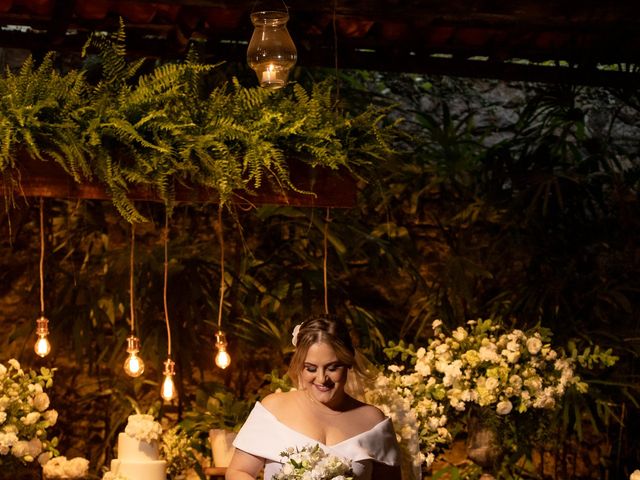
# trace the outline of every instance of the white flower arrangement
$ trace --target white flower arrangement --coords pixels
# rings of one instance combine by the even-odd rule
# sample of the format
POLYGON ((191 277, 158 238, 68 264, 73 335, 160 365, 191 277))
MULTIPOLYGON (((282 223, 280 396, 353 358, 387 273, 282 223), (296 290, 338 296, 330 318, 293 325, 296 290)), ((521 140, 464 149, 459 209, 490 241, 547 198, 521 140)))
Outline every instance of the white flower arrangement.
POLYGON ((47 430, 56 423, 58 415, 55 410, 49 409, 50 403, 48 395, 44 390, 52 385, 54 371, 46 368, 41 368, 39 373, 32 370, 23 370, 19 362, 15 359, 10 359, 6 365, 0 363, 0 469, 6 463, 10 463, 16 460, 24 464, 33 462, 37 459, 41 463, 45 463, 52 455, 58 453, 54 450, 57 439, 47 440, 47 430))
POLYGON ((89 460, 81 457, 77 457, 72 459, 68 459, 64 456, 51 458, 43 467, 43 475, 45 480, 62 479, 76 479, 88 476, 89 460))
POLYGON ((353 474, 350 460, 326 453, 317 443, 315 446, 308 445, 300 449, 290 448, 280 454, 283 459, 283 465, 280 471, 271 478, 274 480, 353 480, 353 474))
POLYGON ((392 380, 381 372, 377 377, 373 385, 369 386, 364 393, 364 401, 377 406, 388 417, 392 420, 401 451, 403 478, 417 479, 421 478, 421 466, 424 462, 431 463, 433 459, 428 460, 421 451, 419 438, 420 424, 417 413, 412 407, 413 399, 412 395, 404 395, 392 380))
POLYGON ((129 416, 127 425, 125 429, 126 434, 140 441, 143 441, 149 443, 160 439, 162 435, 162 428, 160 424, 154 420, 152 415, 137 414, 129 416))
MULTIPOLYGON (((384 413, 392 418, 402 448, 415 455, 417 449, 422 451, 421 459, 428 469, 435 459, 435 455, 452 441, 453 436, 450 430, 451 419, 471 407, 489 409, 499 416, 526 412, 531 409, 553 409, 570 386, 584 393, 588 387, 574 372, 575 360, 552 348, 549 342, 550 332, 539 327, 527 333, 517 329, 506 331, 502 325, 489 319, 467 321, 468 328, 459 327, 449 335, 443 334, 441 321, 437 320, 432 325, 435 335, 425 347, 393 345, 385 351, 392 359, 400 356, 401 364, 388 365, 388 372, 380 373, 374 390, 367 393, 367 400, 382 409, 384 413)), ((599 351, 591 358, 579 357, 580 361, 610 365, 617 359, 609 353, 599 351)))

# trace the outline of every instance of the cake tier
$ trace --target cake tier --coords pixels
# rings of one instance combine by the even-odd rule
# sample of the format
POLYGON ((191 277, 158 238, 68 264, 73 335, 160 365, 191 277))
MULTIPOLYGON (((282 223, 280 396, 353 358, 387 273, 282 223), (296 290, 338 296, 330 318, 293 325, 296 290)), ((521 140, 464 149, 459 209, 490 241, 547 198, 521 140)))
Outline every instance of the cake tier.
POLYGON ((122 461, 133 462, 158 461, 159 457, 158 442, 154 440, 151 443, 138 440, 123 432, 118 435, 118 443, 117 458, 122 461))
POLYGON ((162 460, 137 462, 125 461, 118 459, 114 459, 111 463, 111 471, 115 476, 119 475, 130 480, 166 480, 166 462, 162 460))

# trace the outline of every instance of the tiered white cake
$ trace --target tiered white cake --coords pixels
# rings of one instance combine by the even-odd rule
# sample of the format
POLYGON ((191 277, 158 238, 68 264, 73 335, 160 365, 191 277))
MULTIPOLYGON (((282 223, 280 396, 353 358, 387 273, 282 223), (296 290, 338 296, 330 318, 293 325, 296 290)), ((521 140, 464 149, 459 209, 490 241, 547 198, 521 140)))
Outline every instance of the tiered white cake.
POLYGON ((154 421, 152 415, 131 415, 128 420, 128 424, 123 433, 118 435, 117 458, 112 460, 110 471, 104 475, 103 480, 119 479, 134 480, 166 480, 166 462, 159 459, 159 441, 162 431, 160 424, 154 421))

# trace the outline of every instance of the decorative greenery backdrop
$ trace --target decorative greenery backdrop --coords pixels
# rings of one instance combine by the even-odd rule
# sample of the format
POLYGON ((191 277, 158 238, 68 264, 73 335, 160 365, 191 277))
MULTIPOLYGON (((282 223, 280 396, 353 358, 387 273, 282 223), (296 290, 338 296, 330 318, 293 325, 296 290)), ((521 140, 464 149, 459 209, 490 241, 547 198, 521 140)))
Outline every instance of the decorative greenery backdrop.
POLYGON ((388 143, 391 133, 382 108, 368 107, 352 114, 334 107, 330 82, 315 84, 307 91, 299 85, 278 94, 265 89, 244 87, 234 78, 231 82, 211 83, 210 76, 217 65, 201 65, 193 49, 185 62, 157 65, 145 74, 142 70, 145 60, 129 62, 126 56, 124 25, 112 35, 93 34, 82 53, 89 56, 82 69, 61 73, 54 66, 54 54, 48 54, 38 67, 30 57, 16 74, 8 70, 0 80, 0 170, 9 192, 20 187, 20 152, 43 161, 54 159, 77 182, 96 180, 105 185, 120 213, 130 221, 145 221, 126 194, 133 185, 152 185, 162 200, 171 207, 177 182, 212 189, 224 205, 234 193, 247 197, 264 182, 272 181, 279 189, 301 191, 290 180, 288 160, 294 158, 310 165, 332 169, 362 166, 391 153, 388 143))
MULTIPOLYGON (((640 271, 638 248, 638 146, 633 134, 638 112, 637 92, 616 92, 561 86, 517 85, 508 105, 501 97, 492 103, 473 93, 478 83, 351 72, 343 77, 339 100, 343 111, 361 111, 373 100, 386 110, 393 101, 392 118, 404 119, 402 134, 392 146, 400 155, 379 158, 376 177, 364 170, 358 210, 330 212, 329 296, 331 309, 347 318, 369 358, 380 360, 387 340, 421 341, 431 334, 429 326, 437 317, 453 328, 472 318, 493 316, 516 321, 521 328, 538 324, 553 330, 556 344, 575 342, 581 351, 594 341, 621 357, 614 371, 585 379, 591 384, 589 401, 570 398, 559 416, 549 419, 548 431, 556 433, 555 472, 538 462, 539 478, 623 478, 640 464, 633 436, 640 423, 638 407, 638 299, 640 271), (579 471, 566 459, 573 454, 585 468, 579 471), (493 115, 499 104, 509 114, 493 115), (606 122, 594 121, 605 110, 606 122), (585 451, 597 453, 594 462, 585 451)), ((193 428, 215 426, 206 411, 241 400, 250 401, 267 384, 262 375, 271 371, 282 372, 289 354, 291 326, 322 306, 322 236, 326 212, 271 206, 225 216, 227 291, 223 321, 231 342, 232 368, 223 372, 213 369, 212 345, 219 281, 219 252, 214 233, 217 206, 183 206, 173 212, 170 247, 169 299, 180 394, 178 408, 163 408, 157 400, 160 369, 166 346, 162 310, 162 206, 132 204, 115 203, 130 218, 148 218, 137 229, 136 291, 139 326, 148 373, 134 381, 122 374, 127 323, 128 225, 107 202, 47 202, 46 303, 53 330, 53 360, 60 369, 54 401, 60 410, 61 447, 91 457, 94 469, 106 464, 114 437, 133 404, 160 409, 174 418, 187 413, 193 428)), ((203 120, 189 123, 194 143, 176 145, 165 133, 171 102, 163 102, 149 119, 140 113, 141 95, 125 102, 129 107, 116 109, 118 95, 102 97, 100 117, 64 105, 55 121, 37 132, 68 170, 86 173, 80 152, 105 144, 89 168, 119 195, 129 181, 157 182, 161 187, 168 177, 214 183, 216 168, 201 160, 236 151, 236 124, 222 122, 235 146, 217 149, 197 127, 210 124, 213 112, 242 112, 250 116, 260 110, 239 109, 249 98, 238 85, 234 93, 216 93, 213 104, 193 105, 203 120), (139 166, 158 162, 160 174, 150 177, 130 173, 130 165, 111 162, 112 152, 125 148, 139 166), (76 125, 87 144, 62 140, 67 131, 49 126, 73 124, 78 113, 94 120, 76 125), (160 150, 165 147, 174 152, 191 152, 184 164, 160 150), (201 140, 207 145, 207 156, 193 146, 201 140), (56 144, 77 145, 68 154, 56 144)), ((1 215, 0 293, 4 296, 2 350, 31 361, 31 343, 37 310, 37 210, 16 198, 16 207, 1 215)), ((143 81, 176 87, 160 91, 187 101, 187 83, 164 84, 163 72, 184 79, 200 71, 186 66, 163 69, 143 81)), ((32 127, 42 125, 37 112, 46 112, 51 98, 35 109, 1 107, 32 127)), ((2 83, 2 89, 13 88, 14 95, 2 95, 2 103, 25 90, 14 82, 30 78, 26 71, 2 83)), ((347 128, 344 137, 369 154, 367 139, 347 128)), ((16 132, 0 138, 19 138, 35 156, 44 147, 16 132)), ((281 116, 295 107, 288 103, 278 118, 295 131, 296 117, 281 116)), ((256 92, 265 110, 275 98, 256 92)), ((310 72, 299 81, 316 80, 323 72, 310 72)), ((11 155, 3 157, 5 173, 13 166, 11 155)), ((121 84, 123 98, 137 90, 121 84)), ((320 105, 334 105, 325 90, 320 105)), ((263 120, 252 117, 251 130, 263 120)), ((353 125, 346 116, 337 125, 353 125)), ((246 142, 254 147, 265 139, 246 142)))

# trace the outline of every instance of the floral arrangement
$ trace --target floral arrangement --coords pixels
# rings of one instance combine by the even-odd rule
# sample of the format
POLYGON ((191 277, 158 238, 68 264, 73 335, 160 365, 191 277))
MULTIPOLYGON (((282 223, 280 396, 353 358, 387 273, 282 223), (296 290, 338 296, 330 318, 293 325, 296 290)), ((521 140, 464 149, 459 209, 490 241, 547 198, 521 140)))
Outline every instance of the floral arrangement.
POLYGON ((195 466, 197 462, 189 435, 178 426, 168 430, 164 433, 160 447, 162 456, 167 463, 167 473, 172 476, 180 474, 195 466))
MULTIPOLYGON (((403 478, 414 480, 422 478, 421 473, 421 466, 427 459, 421 450, 418 432, 420 431, 420 420, 417 413, 412 407, 413 396, 405 396, 401 390, 397 388, 396 382, 381 372, 373 384, 364 390, 364 401, 377 406, 388 417, 392 420, 401 452, 403 478)), ((433 453, 426 463, 430 465, 433 460, 433 453)))
POLYGON ((72 459, 67 459, 64 455, 50 459, 43 467, 43 476, 45 480, 62 479, 77 479, 89 476, 88 475, 89 465, 89 460, 81 457, 77 457, 72 459))
POLYGON ((144 441, 150 443, 155 440, 156 441, 160 439, 162 435, 162 428, 160 424, 154 420, 153 415, 137 414, 129 416, 127 425, 125 429, 126 434, 140 441, 144 441))
POLYGON ((350 461, 327 453, 317 444, 314 446, 308 445, 300 449, 290 448, 280 454, 283 459, 283 465, 280 471, 272 477, 275 480, 353 480, 353 474, 350 461))
POLYGON ((487 409, 498 417, 505 417, 512 413, 520 414, 533 409, 554 409, 568 388, 574 388, 579 392, 587 392, 587 386, 575 372, 576 363, 592 366, 597 363, 612 365, 618 359, 606 351, 600 351, 597 347, 586 355, 569 357, 562 351, 553 349, 550 344, 550 331, 540 328, 527 332, 516 329, 508 331, 498 322, 480 319, 467 322, 467 328, 459 327, 449 335, 444 334, 442 321, 436 320, 432 326, 435 334, 426 347, 419 347, 391 344, 386 352, 391 359, 400 360, 378 376, 374 389, 367 393, 367 401, 376 404, 393 420, 402 448, 415 452, 418 448, 414 439, 419 439, 422 454, 420 458, 429 468, 438 451, 449 445, 453 437, 451 419, 471 408, 487 409))
POLYGON ((41 368, 39 373, 32 370, 23 370, 19 362, 15 359, 10 359, 6 365, 0 363, 0 467, 3 471, 16 461, 23 464, 27 464, 37 460, 42 464, 46 463, 56 453, 57 438, 47 439, 48 429, 56 423, 58 415, 57 411, 49 408, 50 404, 49 395, 43 390, 52 386, 54 369, 41 368))

